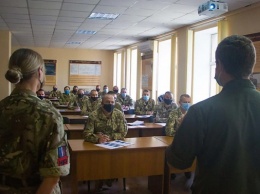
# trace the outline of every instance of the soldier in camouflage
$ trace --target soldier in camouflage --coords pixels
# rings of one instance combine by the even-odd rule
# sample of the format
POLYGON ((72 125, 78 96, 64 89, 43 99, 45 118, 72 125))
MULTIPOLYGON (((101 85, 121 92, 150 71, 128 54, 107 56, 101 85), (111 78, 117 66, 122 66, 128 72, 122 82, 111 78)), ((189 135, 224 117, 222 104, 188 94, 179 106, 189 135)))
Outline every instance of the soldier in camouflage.
POLYGON ((155 105, 154 118, 154 122, 162 123, 166 123, 167 120, 171 111, 177 108, 177 106, 175 102, 173 100, 173 94, 171 92, 167 91, 164 95, 164 101, 159 103, 156 107, 155 105))
POLYGON ((127 89, 126 88, 122 88, 121 91, 122 92, 118 95, 117 99, 117 103, 118 101, 121 105, 124 111, 125 111, 129 110, 132 105, 133 107, 133 102, 132 98, 128 95, 125 93, 127 93, 127 89))
POLYGON ((102 101, 98 96, 98 92, 95 90, 91 90, 90 95, 90 97, 86 100, 83 102, 83 105, 81 113, 83 115, 88 115, 92 112, 97 109, 101 106, 101 101, 102 101))
POLYGON ((180 105, 177 109, 173 110, 169 115, 169 117, 166 123, 165 132, 167 136, 175 136, 175 134, 182 121, 190 106, 191 99, 189 95, 187 94, 182 94, 180 97, 179 101, 179 105, 180 105))
POLYGON ((136 101, 135 106, 135 114, 138 115, 153 115, 155 105, 155 101, 154 100, 150 98, 150 91, 145 89, 144 91, 143 89, 143 94, 141 99, 140 97, 140 99, 136 101))
POLYGON ((114 96, 115 104, 114 108, 119 110, 119 111, 123 112, 123 111, 122 107, 120 103, 116 102, 117 98, 117 93, 116 93, 113 91, 109 91, 108 94, 112 94, 114 96))
POLYGON ((43 89, 39 89, 36 93, 38 98, 45 101, 50 104, 52 104, 52 102, 48 99, 45 98, 45 91, 43 89))
POLYGON ((72 93, 70 93, 70 88, 69 86, 65 86, 64 88, 64 92, 61 96, 59 100, 59 104, 64 105, 66 105, 75 98, 74 94, 72 93))
POLYGON ((110 94, 106 94, 102 99, 101 107, 100 107, 89 115, 89 117, 87 120, 83 133, 85 141, 91 142, 94 143, 101 143, 106 142, 111 140, 124 139, 127 133, 127 124, 123 113, 118 110, 114 108, 115 101, 114 100, 114 96, 110 94))
POLYGON ((83 89, 79 89, 77 92, 77 96, 76 96, 70 101, 68 105, 68 109, 75 109, 80 108, 81 110, 83 109, 83 105, 85 102, 86 101, 89 99, 87 95, 86 97, 84 94, 84 90, 83 89))
POLYGON ((70 164, 70 157, 67 142, 66 135, 63 128, 62 116, 51 104, 39 99, 36 95, 36 91, 43 86, 45 78, 45 69, 42 57, 34 51, 29 49, 18 49, 12 55, 9 61, 9 69, 5 75, 6 79, 15 85, 15 89, 12 91, 11 95, 0 101, 0 194, 33 194, 37 193, 52 194, 61 194, 61 189, 59 185, 60 176, 64 176, 69 174, 70 164))
POLYGON ((51 99, 59 99, 60 98, 62 94, 61 91, 60 92, 57 88, 57 85, 55 85, 54 84, 53 89, 50 93, 48 97, 51 99))

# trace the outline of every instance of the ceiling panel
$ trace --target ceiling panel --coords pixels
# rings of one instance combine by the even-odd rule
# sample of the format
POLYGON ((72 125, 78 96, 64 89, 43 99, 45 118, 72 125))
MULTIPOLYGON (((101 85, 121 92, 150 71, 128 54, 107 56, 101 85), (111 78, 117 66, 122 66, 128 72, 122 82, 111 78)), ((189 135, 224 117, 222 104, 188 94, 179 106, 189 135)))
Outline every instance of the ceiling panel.
MULTIPOLYGON (((189 24, 211 18, 206 16, 198 16, 197 11, 198 6, 205 2, 205 0, 0 0, 0 30, 10 30, 14 39, 13 44, 23 46, 29 46, 76 48, 108 49, 119 48, 169 32, 189 24), (107 20, 87 19, 92 12, 113 13, 121 14, 114 20, 107 20), (76 30, 85 30, 96 31, 96 34, 92 35, 77 34, 76 30), (79 41, 81 44, 71 45, 66 43, 70 41, 79 41)), ((228 5, 230 11, 256 3, 260 4, 260 0, 224 0, 228 5)))

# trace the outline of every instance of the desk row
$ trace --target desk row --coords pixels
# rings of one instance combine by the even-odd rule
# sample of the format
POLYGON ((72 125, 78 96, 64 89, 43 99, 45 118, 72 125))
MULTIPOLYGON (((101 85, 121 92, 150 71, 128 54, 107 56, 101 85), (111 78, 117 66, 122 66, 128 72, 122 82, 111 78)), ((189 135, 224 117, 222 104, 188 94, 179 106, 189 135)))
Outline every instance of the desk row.
MULTIPOLYGON (((84 124, 86 120, 89 117, 87 116, 69 114, 65 115, 67 114, 63 115, 64 120, 66 124, 84 124)), ((129 124, 130 123, 133 122, 137 120, 140 121, 145 121, 143 122, 148 123, 150 118, 150 115, 149 117, 144 115, 142 117, 140 114, 140 116, 133 114, 128 114, 130 115, 125 115, 125 118, 129 124)))
POLYGON ((72 157, 71 159, 72 193, 78 193, 78 182, 83 181, 118 178, 136 177, 147 176, 148 178, 148 189, 155 194, 169 193, 170 177, 170 173, 180 173, 194 171, 196 166, 195 161, 189 169, 181 170, 169 166, 165 160, 165 151, 167 146, 172 143, 173 139, 172 137, 164 136, 158 136, 156 137, 125 138, 125 141, 131 143, 131 145, 116 149, 107 149, 88 142, 84 142, 83 140, 68 140, 72 157))
MULTIPOLYGON (((142 137, 159 136, 163 136, 164 134, 164 129, 165 123, 144 123, 144 125, 132 126, 128 126, 128 131, 126 136, 127 138, 134 137, 142 137)), ((83 139, 83 136, 84 124, 64 124, 64 128, 68 135, 68 139, 83 139)))

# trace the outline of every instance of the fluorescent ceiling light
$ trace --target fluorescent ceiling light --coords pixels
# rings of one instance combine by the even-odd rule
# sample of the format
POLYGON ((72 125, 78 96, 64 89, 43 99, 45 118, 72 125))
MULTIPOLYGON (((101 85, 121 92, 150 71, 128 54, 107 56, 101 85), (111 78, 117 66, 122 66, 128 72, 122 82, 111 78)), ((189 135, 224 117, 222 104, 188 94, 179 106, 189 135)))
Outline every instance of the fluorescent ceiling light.
POLYGON ((91 35, 96 34, 96 31, 86 30, 77 30, 76 33, 79 34, 87 34, 91 35))
POLYGON ((101 19, 108 20, 112 20, 116 19, 119 15, 119 14, 102 13, 91 13, 89 17, 87 18, 92 19, 101 19))
POLYGON ((81 44, 81 42, 79 41, 69 41, 71 42, 66 42, 66 44, 70 44, 75 45, 81 44))

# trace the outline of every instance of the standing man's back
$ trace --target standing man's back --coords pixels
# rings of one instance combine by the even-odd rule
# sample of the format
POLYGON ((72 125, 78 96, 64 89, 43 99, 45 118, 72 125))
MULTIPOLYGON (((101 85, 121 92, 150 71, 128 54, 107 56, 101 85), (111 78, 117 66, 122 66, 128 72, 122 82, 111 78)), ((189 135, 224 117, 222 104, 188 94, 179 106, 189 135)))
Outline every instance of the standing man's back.
POLYGON ((219 85, 223 86, 222 91, 217 95, 192 106, 185 117, 177 132, 173 144, 166 150, 166 155, 169 163, 178 168, 188 168, 197 156, 197 166, 195 178, 192 188, 193 194, 243 194, 260 193, 260 117, 260 94, 248 78, 251 73, 255 62, 255 50, 251 41, 243 36, 232 36, 223 40, 218 46, 216 53, 216 67, 215 78, 219 85))

